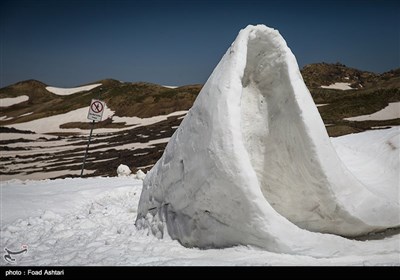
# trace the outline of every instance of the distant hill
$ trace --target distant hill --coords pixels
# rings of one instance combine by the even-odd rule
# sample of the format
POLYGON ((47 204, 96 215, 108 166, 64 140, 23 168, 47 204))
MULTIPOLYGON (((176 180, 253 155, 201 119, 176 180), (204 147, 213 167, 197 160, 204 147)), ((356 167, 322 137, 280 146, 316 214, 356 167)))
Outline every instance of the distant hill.
POLYGON ((334 64, 322 63, 306 65, 301 72, 304 80, 311 93, 315 103, 324 105, 318 108, 324 121, 327 126, 327 130, 330 136, 338 136, 351 133, 355 133, 370 129, 374 127, 384 127, 388 125, 400 125, 400 118, 395 119, 376 121, 366 121, 358 122, 345 120, 345 118, 371 114, 385 108, 390 103, 400 101, 400 68, 389 71, 382 74, 377 74, 348 67, 339 63, 334 64), (343 90, 322 88, 334 85, 347 85, 350 90, 343 90))
POLYGON ((306 84, 310 89, 319 88, 322 86, 328 86, 337 83, 348 83, 351 88, 356 89, 389 88, 400 87, 400 68, 381 74, 377 74, 348 67, 343 64, 338 63, 334 64, 322 63, 318 63, 314 64, 310 64, 305 66, 301 71, 303 78, 306 84))

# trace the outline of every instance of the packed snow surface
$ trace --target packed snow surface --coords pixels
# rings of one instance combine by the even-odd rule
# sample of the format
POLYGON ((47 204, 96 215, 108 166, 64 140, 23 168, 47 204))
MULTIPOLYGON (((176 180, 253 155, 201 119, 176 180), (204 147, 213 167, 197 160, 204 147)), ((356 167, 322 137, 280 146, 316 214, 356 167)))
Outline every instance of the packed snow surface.
POLYGON ((362 133, 349 135, 342 137, 332 138, 332 143, 340 158, 346 166, 369 191, 385 199, 394 203, 399 203, 400 199, 400 127, 397 126, 389 129, 369 131, 362 133))
POLYGON ((329 89, 346 90, 351 90, 355 88, 350 87, 350 83, 337 82, 337 83, 332 84, 328 86, 321 86, 321 88, 329 89))
POLYGON ((102 85, 101 83, 97 84, 89 85, 79 87, 71 88, 62 88, 52 87, 50 86, 46 87, 46 90, 55 94, 58 95, 64 96, 65 95, 69 95, 80 92, 88 91, 92 89, 102 85))
MULTIPOLYGON (((400 202, 373 192, 352 174, 334 150, 316 106, 302 78, 295 58, 278 31, 260 25, 244 28, 214 70, 199 94, 194 104, 169 142, 163 155, 145 178, 136 221, 138 228, 146 229, 159 238, 168 236, 189 247, 218 248, 236 245, 254 245, 274 252, 322 257, 336 255, 369 254, 377 249, 369 242, 355 242, 339 236, 353 237, 400 226, 400 202)), ((398 239, 383 249, 398 251, 399 244, 398 239)))
POLYGON ((7 107, 24 102, 30 99, 29 98, 27 95, 22 95, 22 96, 7 98, 1 98, 0 101, 0 107, 7 107))
POLYGON ((355 117, 346 118, 345 120, 354 121, 383 120, 387 120, 400 118, 400 102, 392 102, 394 103, 389 103, 385 108, 372 114, 359 116, 355 117))

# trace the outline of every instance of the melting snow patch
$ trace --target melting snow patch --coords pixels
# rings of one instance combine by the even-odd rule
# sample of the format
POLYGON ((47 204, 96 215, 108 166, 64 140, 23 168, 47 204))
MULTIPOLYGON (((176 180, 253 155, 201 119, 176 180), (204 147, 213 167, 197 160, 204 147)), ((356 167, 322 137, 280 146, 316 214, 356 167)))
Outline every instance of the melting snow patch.
POLYGON ((328 86, 321 86, 321 88, 329 89, 346 90, 350 90, 354 89, 350 87, 350 83, 346 83, 338 82, 339 83, 335 83, 328 86))
POLYGON ((53 87, 49 86, 45 89, 57 95, 65 96, 63 95, 69 95, 80 92, 87 91, 102 85, 101 83, 97 84, 96 84, 78 87, 72 88, 61 88, 53 87))
POLYGON ((30 113, 26 113, 19 116, 21 117, 26 116, 33 114, 33 112, 28 112, 30 113))
POLYGON ((0 121, 4 121, 13 119, 13 117, 1 116, 0 119, 0 121))
POLYGON ((381 110, 369 115, 365 115, 354 117, 349 118, 345 118, 345 120, 354 121, 360 121, 377 120, 375 121, 383 120, 387 120, 400 118, 400 102, 393 102, 381 110))
POLYGON ((0 101, 0 107, 7 107, 24 102, 29 100, 29 97, 27 95, 23 95, 21 96, 9 98, 1 98, 0 101))

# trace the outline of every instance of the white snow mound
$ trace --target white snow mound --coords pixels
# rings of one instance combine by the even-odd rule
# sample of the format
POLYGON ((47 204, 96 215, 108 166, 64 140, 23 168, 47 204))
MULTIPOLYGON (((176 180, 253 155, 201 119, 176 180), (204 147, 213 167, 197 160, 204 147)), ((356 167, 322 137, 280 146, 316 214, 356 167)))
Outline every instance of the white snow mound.
POLYGON ((131 173, 131 171, 128 166, 124 165, 125 164, 120 164, 117 169, 117 171, 118 177, 127 176, 129 176, 131 173))
POLYGON ((135 179, 142 180, 144 180, 146 176, 146 175, 143 171, 139 169, 135 175, 135 179))
MULTIPOLYGON (((258 246, 271 251, 324 257, 335 255, 367 254, 375 250, 372 242, 363 242, 351 240, 339 236, 356 236, 400 225, 399 201, 394 201, 373 193, 358 180, 339 159, 331 143, 321 118, 301 75, 295 57, 278 31, 259 24, 243 29, 217 66, 198 96, 193 106, 169 142, 161 158, 147 175, 145 179, 138 209, 136 224, 138 228, 147 228, 155 235, 161 237, 167 234, 184 245, 204 248, 233 246, 238 244, 258 246)), ((395 238, 380 249, 387 251, 400 252, 400 242, 395 238)))

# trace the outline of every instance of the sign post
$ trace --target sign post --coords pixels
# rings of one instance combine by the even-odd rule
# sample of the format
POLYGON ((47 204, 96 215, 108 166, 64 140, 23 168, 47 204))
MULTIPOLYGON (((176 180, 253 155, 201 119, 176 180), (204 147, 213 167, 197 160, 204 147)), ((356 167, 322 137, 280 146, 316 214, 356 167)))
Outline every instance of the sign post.
POLYGON ((97 121, 101 121, 105 106, 105 102, 101 101, 97 99, 92 99, 89 109, 88 115, 87 118, 92 121, 91 129, 90 132, 88 142, 85 153, 82 167, 80 176, 82 177, 83 175, 86 160, 88 152, 92 134, 94 127, 95 122, 97 121))

